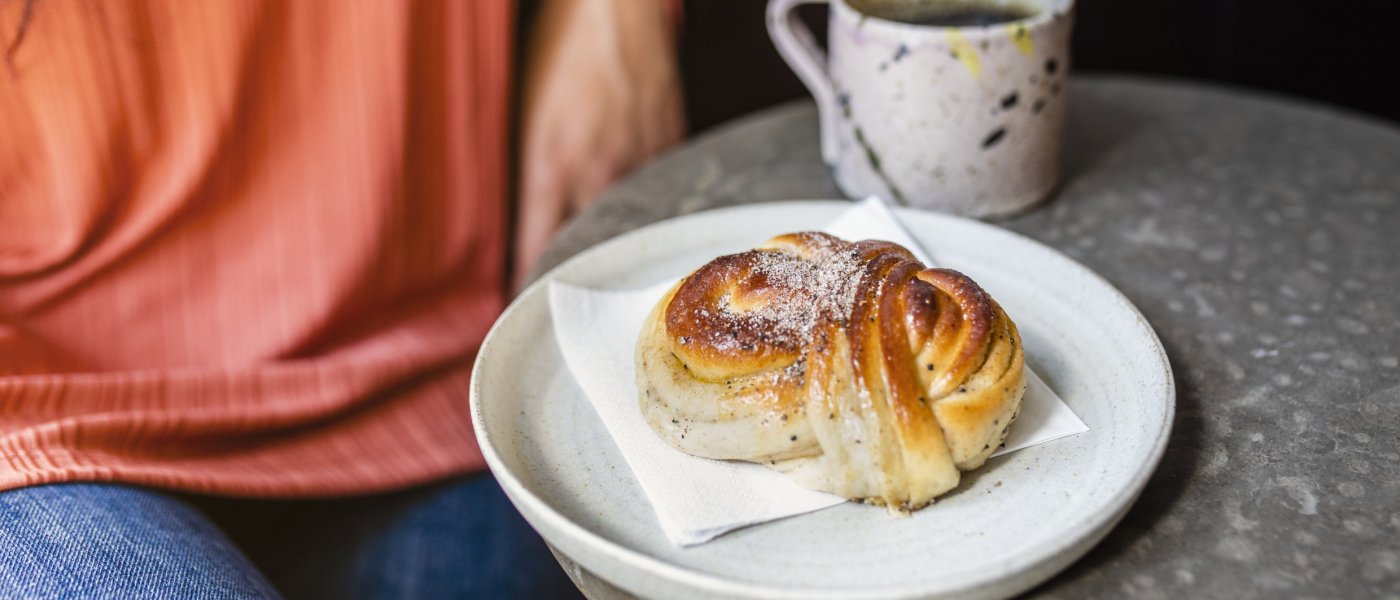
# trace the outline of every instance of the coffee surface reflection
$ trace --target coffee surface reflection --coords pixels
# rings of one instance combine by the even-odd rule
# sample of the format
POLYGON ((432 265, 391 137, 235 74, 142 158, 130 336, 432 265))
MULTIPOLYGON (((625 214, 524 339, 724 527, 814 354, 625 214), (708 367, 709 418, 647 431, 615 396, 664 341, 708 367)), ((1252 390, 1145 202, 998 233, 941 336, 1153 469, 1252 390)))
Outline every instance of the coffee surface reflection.
POLYGON ((849 0, 851 7, 862 13, 882 19, 916 25, 943 27, 973 27, 993 25, 1034 17, 1035 11, 1021 4, 979 1, 849 0))

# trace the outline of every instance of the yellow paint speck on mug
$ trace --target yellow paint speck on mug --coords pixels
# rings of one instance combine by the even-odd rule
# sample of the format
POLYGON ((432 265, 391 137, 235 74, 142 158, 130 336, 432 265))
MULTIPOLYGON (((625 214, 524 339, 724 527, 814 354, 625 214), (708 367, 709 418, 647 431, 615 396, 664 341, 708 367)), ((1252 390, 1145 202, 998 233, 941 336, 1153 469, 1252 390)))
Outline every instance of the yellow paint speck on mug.
POLYGON ((976 50, 967 40, 959 29, 949 29, 947 33, 947 40, 952 54, 962 62, 974 78, 979 77, 981 69, 980 60, 976 50))
POLYGON ((1008 26, 1008 33, 1011 40, 1016 47, 1025 55, 1031 55, 1033 52, 1033 42, 1030 33, 1023 23, 1015 23, 1008 26))

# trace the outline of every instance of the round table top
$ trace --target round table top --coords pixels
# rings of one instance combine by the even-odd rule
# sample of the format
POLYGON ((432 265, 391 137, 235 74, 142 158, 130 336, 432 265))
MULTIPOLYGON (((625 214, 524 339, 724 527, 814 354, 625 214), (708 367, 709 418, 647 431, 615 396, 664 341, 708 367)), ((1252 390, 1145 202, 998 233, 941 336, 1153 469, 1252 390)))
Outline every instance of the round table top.
MULTIPOLYGON (((1032 593, 1043 596, 1243 597, 1262 596, 1380 597, 1400 590, 1400 128, 1343 111, 1235 90, 1182 82, 1120 77, 1077 77, 1071 86, 1063 184, 1047 203, 1026 213, 994 222, 1054 247, 1103 275, 1135 303, 1156 329, 1169 355, 1178 386, 1176 422, 1166 456, 1141 497, 1114 532, 1086 556, 1032 593)), ((707 133, 642 168, 601 196, 560 233, 540 263, 541 272, 593 244, 654 221, 707 209, 754 202, 841 197, 819 155, 815 107, 806 102, 775 107, 707 133)))

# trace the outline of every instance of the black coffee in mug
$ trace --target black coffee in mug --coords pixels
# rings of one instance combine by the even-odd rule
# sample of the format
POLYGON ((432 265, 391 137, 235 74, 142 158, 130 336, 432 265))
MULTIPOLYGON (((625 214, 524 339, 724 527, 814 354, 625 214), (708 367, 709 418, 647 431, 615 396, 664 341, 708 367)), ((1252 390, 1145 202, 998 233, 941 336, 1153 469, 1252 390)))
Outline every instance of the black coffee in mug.
POLYGON ((1034 16, 1035 11, 1023 5, 1013 2, 1001 3, 988 0, 849 0, 851 7, 862 13, 882 19, 916 25, 944 27, 979 27, 1026 19, 1034 16))

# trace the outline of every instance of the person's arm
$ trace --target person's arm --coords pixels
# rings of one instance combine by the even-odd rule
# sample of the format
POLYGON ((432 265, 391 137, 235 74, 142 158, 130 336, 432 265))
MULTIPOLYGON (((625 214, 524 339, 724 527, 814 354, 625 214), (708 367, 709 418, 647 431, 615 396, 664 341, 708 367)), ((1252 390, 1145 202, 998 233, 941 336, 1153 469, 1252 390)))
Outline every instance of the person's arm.
POLYGON ((684 118, 671 15, 665 0, 543 0, 528 40, 524 68, 518 220, 515 235, 514 281, 519 285, 563 221, 597 196, 620 175, 681 139, 684 132, 684 118))

